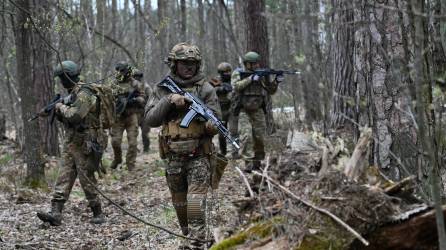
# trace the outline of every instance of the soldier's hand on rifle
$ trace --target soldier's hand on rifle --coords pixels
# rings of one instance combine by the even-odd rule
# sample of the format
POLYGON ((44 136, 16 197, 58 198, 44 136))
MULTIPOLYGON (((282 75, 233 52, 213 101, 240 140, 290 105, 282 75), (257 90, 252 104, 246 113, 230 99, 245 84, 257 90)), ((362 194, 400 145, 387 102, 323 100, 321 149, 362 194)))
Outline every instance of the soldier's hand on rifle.
POLYGON ((282 74, 278 74, 280 75, 276 75, 275 80, 277 83, 282 83, 284 80, 284 75, 282 74))
POLYGON ((252 74, 251 77, 251 81, 255 81, 254 82, 259 80, 260 78, 260 76, 256 74, 252 74))
POLYGON ((188 106, 191 102, 191 100, 190 100, 184 96, 179 94, 172 94, 170 97, 170 103, 174 104, 177 108, 184 108, 188 106))
POLYGON ((206 134, 211 135, 216 135, 218 132, 217 128, 215 127, 211 121, 207 121, 205 124, 205 128, 206 134))
POLYGON ((65 104, 59 103, 58 102, 55 106, 55 110, 56 112, 60 112, 61 107, 65 104))

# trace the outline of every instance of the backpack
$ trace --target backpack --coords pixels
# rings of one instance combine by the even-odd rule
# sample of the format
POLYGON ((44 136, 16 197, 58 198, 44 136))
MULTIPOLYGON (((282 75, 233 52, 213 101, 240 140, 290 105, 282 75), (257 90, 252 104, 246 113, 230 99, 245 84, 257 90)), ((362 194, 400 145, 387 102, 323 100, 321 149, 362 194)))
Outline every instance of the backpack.
POLYGON ((94 95, 98 98, 99 114, 100 126, 104 129, 110 129, 113 125, 115 123, 117 115, 116 114, 115 97, 114 97, 112 88, 106 84, 90 83, 91 84, 86 84, 81 87, 87 88, 94 93, 94 95))

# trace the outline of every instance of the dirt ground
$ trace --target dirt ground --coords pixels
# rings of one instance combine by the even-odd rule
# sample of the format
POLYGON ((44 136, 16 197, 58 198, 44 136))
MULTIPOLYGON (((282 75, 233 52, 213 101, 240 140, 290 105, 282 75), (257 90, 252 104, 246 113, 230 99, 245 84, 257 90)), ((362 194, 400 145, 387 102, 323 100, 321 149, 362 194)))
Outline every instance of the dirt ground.
MULTIPOLYGON (((46 170, 49 186, 48 191, 37 191, 26 189, 19 184, 25 173, 20 159, 16 160, 21 155, 14 155, 14 149, 8 144, 0 145, 2 156, 0 160, 0 249, 176 249, 181 240, 172 235, 145 225, 126 215, 112 204, 102 198, 104 210, 107 220, 106 224, 98 225, 93 225, 88 222, 91 213, 78 180, 75 184, 69 200, 64 209, 63 225, 58 227, 50 227, 37 219, 36 212, 40 210, 48 210, 50 206, 51 193, 54 182, 59 173, 59 159, 53 159, 46 170), (122 241, 117 238, 125 234, 131 234, 129 238, 122 241)), ((108 168, 108 173, 99 180, 99 188, 108 196, 131 212, 145 220, 180 233, 173 207, 170 201, 170 195, 166 184, 164 170, 160 167, 155 136, 157 131, 152 131, 151 150, 148 154, 139 154, 137 160, 137 167, 133 173, 121 168, 113 171, 108 168)), ((224 231, 231 228, 237 223, 236 208, 231 201, 242 199, 244 192, 244 187, 241 179, 233 167, 229 165, 217 192, 209 193, 212 198, 213 204, 212 221, 213 227, 219 226, 224 231)), ((110 164, 112 156, 110 143, 104 161, 105 165, 110 164)), ((124 142, 124 150, 127 142, 124 142)))

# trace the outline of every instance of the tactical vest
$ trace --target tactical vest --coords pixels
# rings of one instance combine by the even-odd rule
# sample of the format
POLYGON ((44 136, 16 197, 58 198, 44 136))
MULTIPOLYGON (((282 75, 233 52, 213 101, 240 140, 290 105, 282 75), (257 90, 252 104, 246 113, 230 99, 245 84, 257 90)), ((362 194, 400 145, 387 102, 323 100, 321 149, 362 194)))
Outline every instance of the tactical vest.
MULTIPOLYGON (((98 97, 96 97, 96 104, 90 111, 83 120, 82 122, 84 127, 91 129, 99 129, 101 124, 100 125, 99 113, 99 109, 100 101, 98 97)), ((85 87, 85 84, 81 83, 74 88, 72 93, 74 93, 77 97, 77 95, 80 91, 84 91, 88 93, 89 95, 96 96, 94 92, 89 88, 85 87)))
MULTIPOLYGON (((188 128, 181 128, 180 124, 183 118, 189 110, 187 110, 173 114, 173 117, 169 117, 168 121, 162 125, 162 127, 159 136, 160 155, 162 159, 172 155, 191 157, 211 153, 212 146, 211 137, 207 136, 205 130, 205 122, 196 117, 190 124, 188 128)), ((198 96, 201 85, 195 85, 191 88, 182 88, 186 91, 198 96)))

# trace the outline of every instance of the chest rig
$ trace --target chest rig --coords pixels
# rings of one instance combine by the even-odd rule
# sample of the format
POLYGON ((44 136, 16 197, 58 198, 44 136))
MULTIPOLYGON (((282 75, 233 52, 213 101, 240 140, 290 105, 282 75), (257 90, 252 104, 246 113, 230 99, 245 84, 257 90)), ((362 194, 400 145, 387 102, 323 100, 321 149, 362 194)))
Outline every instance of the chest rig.
MULTIPOLYGON (((168 121, 163 124, 159 136, 160 155, 163 159, 170 156, 191 157, 207 154, 211 153, 211 138, 206 135, 205 122, 198 117, 193 120, 187 128, 180 127, 180 124, 183 118, 186 114, 188 110, 186 109, 173 114, 169 117, 168 121)), ((195 85, 190 88, 182 88, 186 91, 198 96, 200 85, 195 85)))

